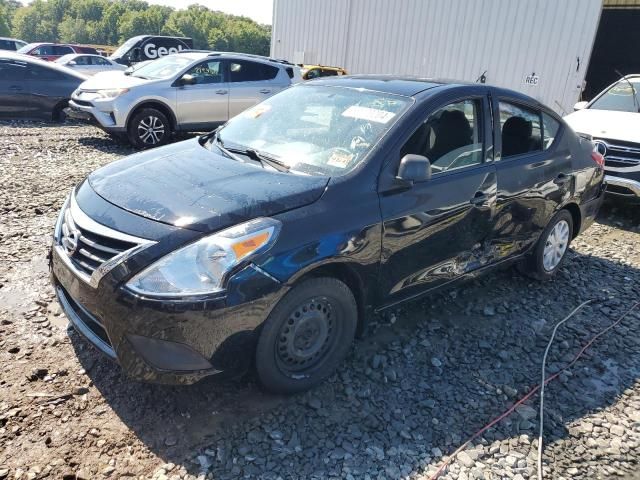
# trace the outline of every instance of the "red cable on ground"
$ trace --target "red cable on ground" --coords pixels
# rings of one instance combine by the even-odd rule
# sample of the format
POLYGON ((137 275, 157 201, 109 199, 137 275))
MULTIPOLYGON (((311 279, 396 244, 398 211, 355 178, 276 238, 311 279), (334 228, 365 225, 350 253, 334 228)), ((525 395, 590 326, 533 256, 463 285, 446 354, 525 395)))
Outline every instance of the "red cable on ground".
MULTIPOLYGON (((457 449, 448 458, 428 480, 435 480, 441 475, 444 470, 458 454, 466 448, 470 443, 489 429, 512 413, 516 408, 527 400, 541 388, 541 384, 538 384, 528 393, 519 400, 502 414, 487 424, 475 433, 464 443, 457 449)), ((570 368, 581 358, 584 353, 595 341, 617 325, 640 304, 640 302, 637 302, 617 320, 609 326, 600 332, 587 342, 569 364, 563 367, 557 372, 545 380, 545 385, 555 379, 564 371, 570 368)))

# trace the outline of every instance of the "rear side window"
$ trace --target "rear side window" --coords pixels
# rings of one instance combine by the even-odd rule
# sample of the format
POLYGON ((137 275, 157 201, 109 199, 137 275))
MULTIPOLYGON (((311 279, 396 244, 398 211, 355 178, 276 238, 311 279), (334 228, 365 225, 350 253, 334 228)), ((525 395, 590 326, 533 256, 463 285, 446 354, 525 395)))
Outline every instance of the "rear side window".
POLYGON ((16 50, 15 42, 13 41, 6 40, 0 39, 0 50, 16 50))
POLYGON ((551 147, 554 142, 560 128, 560 123, 556 119, 549 115, 543 112, 542 114, 543 124, 543 149, 545 150, 551 147))
POLYGON ((105 58, 94 56, 96 57, 90 57, 93 65, 105 66, 109 66, 111 64, 107 61, 109 60, 103 59, 105 58))
POLYGON ((542 145, 541 112, 523 106, 501 101, 499 104, 499 115, 502 143, 502 159, 506 158, 534 152, 542 151, 542 145))
POLYGON ((42 81, 51 80, 60 80, 66 78, 64 74, 60 72, 53 68, 48 68, 37 65, 29 65, 29 76, 34 80, 42 81))
POLYGON ((26 69, 26 67, 12 63, 0 61, 0 81, 8 81, 12 82, 24 80, 26 69))
POLYGON ((75 61, 77 65, 83 65, 81 66, 89 65, 91 64, 91 60, 90 57, 84 56, 78 56, 80 57, 76 57, 75 61))
POLYGON ((482 125, 481 123, 482 105, 480 100, 469 99, 447 105, 430 115, 427 119, 413 134, 401 149, 401 157, 408 154, 415 154, 425 156, 430 160, 433 174, 481 164, 483 156, 482 125))
POLYGON ((229 63, 230 81, 233 82, 264 81, 273 79, 277 76, 279 69, 273 66, 261 63, 242 60, 234 60, 229 63))
POLYGON ((339 73, 335 70, 333 70, 323 69, 320 74, 321 77, 337 76, 338 74, 339 73))
POLYGON ((56 45, 58 46, 53 46, 53 54, 62 56, 63 55, 75 53, 71 47, 66 46, 62 46, 56 45))

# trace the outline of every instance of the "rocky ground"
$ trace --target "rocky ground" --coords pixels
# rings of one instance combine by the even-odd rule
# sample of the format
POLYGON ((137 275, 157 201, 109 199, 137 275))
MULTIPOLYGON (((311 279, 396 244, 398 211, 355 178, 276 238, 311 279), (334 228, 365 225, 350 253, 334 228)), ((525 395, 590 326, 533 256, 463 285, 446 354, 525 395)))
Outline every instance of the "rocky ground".
MULTIPOLYGON (((0 132, 0 479, 75 478, 266 478, 427 479, 473 433, 509 407, 539 382, 541 359, 553 326, 582 301, 596 297, 605 301, 586 308, 559 330, 548 361, 549 373, 564 366, 591 337, 617 319, 640 295, 640 207, 607 204, 595 225, 574 243, 570 257, 554 282, 542 284, 528 280, 512 270, 499 272, 387 314, 366 338, 356 343, 347 362, 329 381, 309 393, 286 398, 262 392, 251 375, 231 383, 209 379, 188 388, 135 384, 70 330, 54 300, 45 257, 57 211, 69 190, 93 169, 133 152, 92 127, 3 123, 0 132)), ((546 479, 577 479, 634 478, 640 467, 640 309, 595 344, 572 368, 546 388, 544 471, 546 479)), ((538 395, 477 439, 451 462, 441 479, 523 479, 536 477, 538 395)))

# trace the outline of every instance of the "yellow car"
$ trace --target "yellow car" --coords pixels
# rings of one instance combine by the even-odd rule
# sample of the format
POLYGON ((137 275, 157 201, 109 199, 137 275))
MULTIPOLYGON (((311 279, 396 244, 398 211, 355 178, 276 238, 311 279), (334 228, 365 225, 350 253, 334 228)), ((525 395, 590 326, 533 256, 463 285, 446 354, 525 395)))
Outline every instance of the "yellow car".
POLYGON ((343 75, 347 75, 346 70, 340 67, 336 67, 319 65, 301 65, 301 75, 304 80, 310 80, 315 78, 333 76, 343 75))

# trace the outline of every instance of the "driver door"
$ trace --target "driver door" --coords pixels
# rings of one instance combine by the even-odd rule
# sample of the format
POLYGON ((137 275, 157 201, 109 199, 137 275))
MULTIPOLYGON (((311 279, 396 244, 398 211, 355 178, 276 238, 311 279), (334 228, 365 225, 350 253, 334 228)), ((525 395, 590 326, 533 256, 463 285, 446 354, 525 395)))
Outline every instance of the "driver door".
POLYGON ((195 83, 190 85, 180 85, 180 78, 174 84, 177 89, 177 113, 179 128, 185 130, 206 130, 211 129, 227 121, 229 117, 229 86, 225 78, 225 61, 218 59, 209 59, 196 65, 184 74, 189 75, 195 79, 195 83))
POLYGON ((381 267, 381 290, 390 304, 413 297, 429 289, 446 283, 483 266, 490 261, 490 240, 495 214, 497 184, 495 168, 492 161, 493 139, 487 94, 452 100, 430 112, 399 149, 391 172, 383 173, 395 175, 401 158, 409 153, 426 156, 432 164, 431 178, 403 189, 382 191, 380 201, 384 228, 383 233, 381 267))

